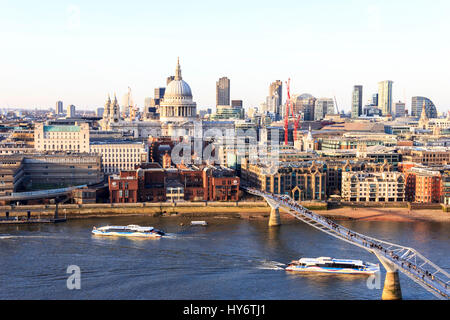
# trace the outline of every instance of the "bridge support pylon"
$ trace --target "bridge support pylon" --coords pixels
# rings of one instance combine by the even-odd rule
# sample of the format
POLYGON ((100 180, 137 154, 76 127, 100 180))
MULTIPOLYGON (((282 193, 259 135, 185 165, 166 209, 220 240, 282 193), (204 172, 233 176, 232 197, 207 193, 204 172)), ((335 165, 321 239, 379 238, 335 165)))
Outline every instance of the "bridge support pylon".
POLYGON ((382 296, 382 300, 401 300, 402 296, 399 278, 399 274, 398 270, 397 270, 393 272, 387 271, 385 279, 383 291, 382 296))
POLYGON ((375 253, 375 254, 382 264, 386 270, 386 274, 385 279, 382 295, 382 300, 402 300, 402 295, 400 283, 398 270, 393 263, 379 255, 375 253))
POLYGON ((269 219, 269 224, 268 222, 269 227, 279 226, 281 225, 279 209, 277 206, 276 208, 272 207, 269 219))

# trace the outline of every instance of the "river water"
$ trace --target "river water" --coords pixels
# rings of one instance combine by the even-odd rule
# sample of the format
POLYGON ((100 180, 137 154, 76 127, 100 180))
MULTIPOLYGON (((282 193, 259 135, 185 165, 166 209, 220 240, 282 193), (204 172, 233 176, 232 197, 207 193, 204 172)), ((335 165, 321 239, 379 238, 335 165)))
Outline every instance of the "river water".
MULTIPOLYGON (((368 276, 304 275, 290 273, 283 270, 284 265, 294 259, 324 256, 355 259, 378 263, 375 257, 362 249, 334 238, 300 222, 293 221, 276 228, 269 228, 266 221, 210 218, 208 227, 188 226, 190 220, 181 218, 125 217, 107 217, 71 220, 65 223, 42 225, 0 226, 0 299, 245 299, 272 299, 276 300, 307 299, 380 299, 384 280, 383 267, 380 289, 376 289, 377 281, 372 282, 373 290, 367 287, 368 276), (168 232, 168 237, 142 240, 92 236, 91 231, 93 226, 109 225, 138 224, 144 226, 153 226, 168 232), (80 268, 80 289, 68 290, 67 285, 67 267, 74 264, 80 268)), ((360 222, 340 221, 342 225, 361 233, 392 242, 413 247, 444 269, 450 270, 450 224, 426 222, 360 222)), ((400 279, 403 299, 434 299, 436 298, 401 273, 400 279)))

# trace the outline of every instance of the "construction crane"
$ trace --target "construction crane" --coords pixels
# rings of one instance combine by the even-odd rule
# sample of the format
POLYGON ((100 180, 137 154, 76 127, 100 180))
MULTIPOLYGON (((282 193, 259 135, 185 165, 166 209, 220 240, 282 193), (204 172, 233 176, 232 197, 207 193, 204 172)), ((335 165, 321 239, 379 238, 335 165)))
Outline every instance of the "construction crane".
POLYGON ((286 82, 287 88, 287 93, 286 108, 285 121, 284 125, 285 135, 285 145, 288 145, 288 136, 289 122, 289 118, 290 100, 290 87, 289 89, 290 83, 290 79, 289 77, 288 82, 286 82))
POLYGON ((337 101, 335 95, 334 98, 337 114, 339 115, 339 111, 337 101))
POLYGON ((294 114, 293 106, 290 102, 291 98, 290 93, 290 78, 284 83, 286 83, 287 91, 286 112, 285 121, 285 145, 288 145, 288 139, 289 119, 289 109, 291 109, 291 114, 294 120, 294 135, 293 139, 295 143, 297 136, 297 132, 300 120, 301 120, 301 115, 300 115, 296 118, 294 114))

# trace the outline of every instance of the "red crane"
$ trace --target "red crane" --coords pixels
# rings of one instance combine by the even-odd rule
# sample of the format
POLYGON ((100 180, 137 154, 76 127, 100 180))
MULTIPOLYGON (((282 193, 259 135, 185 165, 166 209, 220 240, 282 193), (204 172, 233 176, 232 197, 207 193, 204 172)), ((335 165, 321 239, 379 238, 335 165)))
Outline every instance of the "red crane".
POLYGON ((285 145, 288 145, 288 136, 289 120, 289 116, 290 98, 290 87, 289 89, 290 83, 290 77, 286 83, 287 87, 287 93, 286 110, 285 121, 284 125, 285 135, 285 145))
POLYGON ((294 138, 293 136, 294 142, 295 142, 297 138, 297 130, 301 119, 301 115, 298 115, 297 119, 294 114, 293 107, 290 103, 290 98, 291 100, 290 93, 290 77, 286 83, 287 89, 286 115, 285 118, 285 145, 288 145, 288 138, 289 118, 289 109, 291 109, 291 113, 293 118, 294 118, 294 138))

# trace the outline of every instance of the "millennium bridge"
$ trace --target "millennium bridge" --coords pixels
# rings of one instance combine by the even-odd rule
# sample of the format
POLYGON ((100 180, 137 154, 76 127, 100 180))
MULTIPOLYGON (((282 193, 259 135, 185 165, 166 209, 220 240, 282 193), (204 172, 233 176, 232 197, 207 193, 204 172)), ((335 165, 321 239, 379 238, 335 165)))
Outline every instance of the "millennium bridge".
POLYGON ((329 235, 364 249, 375 255, 379 260, 386 270, 386 276, 383 290, 382 299, 389 300, 402 299, 399 277, 399 271, 420 285, 438 298, 443 299, 450 299, 450 275, 445 271, 412 248, 402 246, 358 233, 342 226, 329 219, 315 213, 303 207, 287 195, 282 195, 272 194, 248 187, 241 187, 247 192, 253 195, 263 197, 271 207, 271 211, 269 221, 269 226, 276 226, 280 225, 280 219, 279 210, 281 209, 301 221, 329 235))
POLYGON ((29 200, 38 199, 55 198, 63 196, 70 194, 73 190, 80 189, 88 186, 86 185, 81 185, 77 186, 63 188, 44 190, 24 192, 19 192, 11 193, 11 195, 5 196, 0 197, 0 201, 12 201, 29 200))

